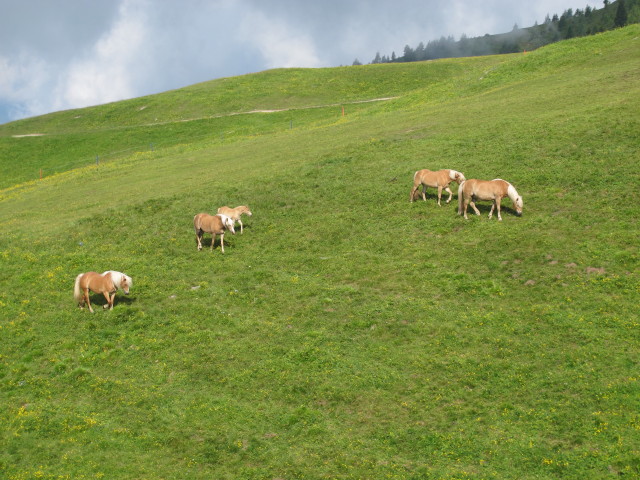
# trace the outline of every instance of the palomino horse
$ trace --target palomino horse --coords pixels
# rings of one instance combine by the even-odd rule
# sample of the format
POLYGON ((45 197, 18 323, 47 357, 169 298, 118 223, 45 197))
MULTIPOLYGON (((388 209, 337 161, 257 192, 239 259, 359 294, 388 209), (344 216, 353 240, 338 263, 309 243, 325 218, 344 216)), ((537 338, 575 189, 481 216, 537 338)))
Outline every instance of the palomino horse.
POLYGON ((252 212, 250 210, 248 206, 243 206, 233 208, 225 206, 218 208, 217 213, 219 214, 223 214, 229 217, 240 224, 241 230, 241 235, 243 232, 243 226, 242 222, 240 218, 242 214, 246 214, 248 216, 252 216, 252 212))
POLYGON ((211 215, 204 213, 200 213, 194 216, 194 226, 199 252, 202 248, 202 237, 204 233, 209 233, 212 235, 211 246, 211 250, 213 250, 216 235, 220 235, 222 253, 224 253, 224 242, 223 240, 225 231, 229 230, 233 234, 235 234, 234 223, 233 219, 223 214, 211 215))
POLYGON ((449 184, 454 181, 459 184, 465 180, 464 174, 455 170, 445 169, 437 171, 433 171, 426 169, 415 171, 414 177, 414 181, 410 196, 410 201, 413 202, 415 194, 421 185, 423 186, 422 195, 423 200, 426 201, 426 195, 425 195, 427 187, 437 188, 438 192, 438 205, 441 206, 441 194, 443 189, 450 194, 446 204, 451 201, 453 193, 449 187, 449 184))
POLYGON ((132 279, 124 273, 113 271, 107 271, 101 274, 94 272, 90 272, 79 274, 76 278, 74 288, 74 299, 77 301, 80 308, 84 308, 84 304, 87 304, 91 313, 94 313, 89 300, 89 290, 98 293, 102 293, 105 297, 108 303, 102 307, 105 308, 113 309, 115 295, 118 289, 122 289, 125 294, 129 295, 129 290, 132 285, 132 279))
POLYGON ((475 200, 493 201, 493 204, 488 217, 491 218, 494 210, 497 206, 497 212, 498 220, 502 220, 500 211, 502 198, 509 196, 511 200, 517 216, 522 216, 523 200, 514 187, 507 181, 500 179, 496 179, 489 181, 483 180, 471 179, 461 183, 458 192, 458 214, 463 215, 467 220, 467 208, 470 203, 477 216, 481 214, 475 206, 475 200))

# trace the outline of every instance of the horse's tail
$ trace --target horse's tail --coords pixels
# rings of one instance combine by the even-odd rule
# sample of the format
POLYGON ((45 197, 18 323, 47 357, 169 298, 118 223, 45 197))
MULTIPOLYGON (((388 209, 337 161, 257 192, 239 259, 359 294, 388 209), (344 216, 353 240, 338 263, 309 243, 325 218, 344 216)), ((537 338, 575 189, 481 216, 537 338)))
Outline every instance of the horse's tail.
POLYGON ((83 274, 79 274, 76 278, 75 280, 74 289, 74 294, 73 294, 75 302, 79 302, 82 300, 83 296, 82 289, 81 291, 80 285, 80 281, 83 274))
POLYGON ((416 170, 413 176, 413 184, 410 195, 410 202, 413 202, 414 200, 414 195, 418 188, 419 182, 417 186, 416 181, 416 180, 420 171, 419 169, 417 172, 416 170))
POLYGON ((466 180, 460 183, 458 190, 458 215, 462 215, 463 211, 463 198, 464 194, 463 192, 463 188, 466 182, 466 180))

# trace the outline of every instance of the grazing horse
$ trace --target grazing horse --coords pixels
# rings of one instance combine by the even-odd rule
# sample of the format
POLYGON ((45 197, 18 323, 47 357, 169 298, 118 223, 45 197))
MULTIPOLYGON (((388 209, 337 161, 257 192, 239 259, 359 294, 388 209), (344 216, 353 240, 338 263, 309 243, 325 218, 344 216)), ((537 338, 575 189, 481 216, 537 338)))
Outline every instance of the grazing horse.
POLYGON ((426 169, 415 171, 413 186, 410 196, 410 201, 413 202, 416 193, 421 185, 423 186, 422 195, 423 200, 426 201, 426 191, 427 187, 437 188, 438 192, 438 205, 441 206, 441 194, 443 189, 450 194, 446 203, 450 203, 453 193, 449 187, 449 184, 454 181, 459 184, 466 179, 464 174, 455 170, 445 169, 437 171, 433 171, 426 169))
POLYGON ((252 212, 250 210, 248 206, 240 206, 233 208, 226 206, 218 208, 217 213, 219 214, 223 214, 227 216, 236 222, 240 223, 241 231, 241 235, 243 232, 243 226, 242 222, 240 218, 242 214, 246 214, 248 216, 252 216, 252 212))
POLYGON ((511 200, 517 216, 522 216, 523 200, 514 187, 507 181, 500 179, 496 179, 489 181, 483 180, 471 179, 461 183, 458 192, 458 214, 463 215, 467 220, 467 208, 470 203, 477 216, 481 214, 475 206, 475 200, 493 201, 493 204, 488 217, 492 217, 494 209, 497 208, 497 214, 498 220, 502 220, 500 212, 502 198, 509 196, 511 200))
POLYGON ((225 231, 229 230, 233 234, 235 234, 234 223, 233 219, 223 214, 211 215, 204 213, 200 213, 194 216, 194 227, 198 246, 197 247, 199 252, 202 248, 202 237, 204 233, 209 233, 212 235, 211 246, 211 250, 213 250, 216 235, 220 235, 222 253, 224 253, 224 242, 223 240, 225 231))
POLYGON ((84 304, 87 304, 91 313, 94 313, 89 300, 89 290, 98 293, 102 293, 105 297, 108 303, 102 307, 105 308, 113 309, 115 295, 118 289, 122 289, 127 296, 129 294, 129 290, 132 285, 132 279, 124 273, 113 271, 107 271, 101 274, 94 272, 90 272, 79 274, 76 278, 74 286, 74 299, 77 301, 80 308, 84 308, 84 304))

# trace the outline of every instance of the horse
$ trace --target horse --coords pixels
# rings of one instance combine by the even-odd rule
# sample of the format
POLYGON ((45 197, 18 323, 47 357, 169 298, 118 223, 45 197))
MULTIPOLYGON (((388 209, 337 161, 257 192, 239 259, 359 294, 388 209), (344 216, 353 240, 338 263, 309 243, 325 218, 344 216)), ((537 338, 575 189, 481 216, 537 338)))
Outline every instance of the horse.
POLYGON ((426 191, 427 187, 438 188, 438 205, 441 206, 441 194, 443 189, 450 194, 446 204, 450 203, 453 193, 449 187, 449 184, 454 181, 459 184, 466 179, 464 174, 455 170, 445 169, 437 171, 433 171, 426 169, 415 171, 414 177, 414 181, 410 196, 410 202, 414 201, 415 194, 421 185, 423 186, 422 195, 423 200, 426 201, 426 191))
POLYGON ((488 181, 484 180, 471 179, 462 182, 459 187, 458 192, 458 214, 463 215, 467 220, 467 208, 470 203, 477 216, 481 214, 475 206, 475 200, 489 200, 494 201, 488 217, 492 218, 494 209, 497 208, 497 216, 499 221, 502 221, 501 212, 501 199, 508 196, 511 200, 517 216, 522 216, 523 200, 513 185, 506 181, 501 179, 496 179, 488 181))
POLYGON ((219 214, 223 214, 227 216, 240 224, 241 230, 241 235, 243 232, 243 226, 242 222, 240 218, 242 214, 246 214, 248 216, 252 216, 252 212, 250 210, 248 206, 243 206, 233 208, 225 206, 218 208, 217 213, 219 214))
POLYGON ((213 250, 216 235, 220 235, 222 253, 224 253, 224 244, 223 240, 225 231, 229 230, 233 234, 235 234, 234 224, 234 220, 227 216, 222 214, 213 215, 213 216, 206 213, 200 213, 194 216, 194 226, 197 242, 197 247, 198 251, 202 250, 202 237, 204 233, 209 233, 212 235, 211 246, 211 250, 213 250))
POLYGON ((102 307, 105 309, 113 309, 115 295, 118 289, 122 289, 127 296, 132 285, 132 279, 124 273, 113 271, 106 271, 101 274, 92 271, 80 274, 76 277, 74 287, 74 298, 81 309, 87 304, 91 313, 94 313, 89 298, 89 290, 98 293, 103 293, 108 303, 102 307))

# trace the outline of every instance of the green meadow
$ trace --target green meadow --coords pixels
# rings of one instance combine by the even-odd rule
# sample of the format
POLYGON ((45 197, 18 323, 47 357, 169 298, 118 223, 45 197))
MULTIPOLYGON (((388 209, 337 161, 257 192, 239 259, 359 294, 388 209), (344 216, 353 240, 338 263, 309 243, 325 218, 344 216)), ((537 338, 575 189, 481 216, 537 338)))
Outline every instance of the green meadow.
POLYGON ((640 477, 640 345, 638 244, 640 132, 640 25, 562 42, 525 54, 322 69, 283 69, 212 81, 157 95, 0 124, 0 478, 14 480, 41 479, 599 479, 640 477), (414 171, 453 168, 472 178, 509 180, 524 198, 523 217, 516 217, 508 199, 503 202, 502 222, 487 217, 491 204, 479 201, 482 216, 458 217, 456 199, 438 208, 433 189, 425 201, 408 202, 414 171), (71 295, 76 274, 88 271, 124 271, 134 279, 130 295, 118 292, 113 311, 104 311, 102 295, 91 295, 96 313, 78 309, 71 295), (243 218, 245 234, 225 235, 225 255, 205 234, 204 251, 197 252, 192 221, 195 213, 248 204, 254 216, 243 218))

